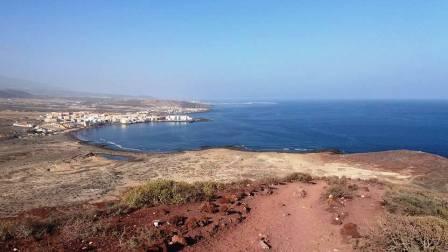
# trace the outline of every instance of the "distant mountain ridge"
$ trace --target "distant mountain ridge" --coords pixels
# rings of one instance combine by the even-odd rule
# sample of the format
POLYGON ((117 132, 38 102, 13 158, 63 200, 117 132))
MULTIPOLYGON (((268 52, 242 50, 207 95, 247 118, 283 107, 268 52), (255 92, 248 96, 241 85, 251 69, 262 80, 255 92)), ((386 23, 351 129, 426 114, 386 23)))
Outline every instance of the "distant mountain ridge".
POLYGON ((67 89, 32 81, 15 78, 8 77, 0 75, 0 90, 21 90, 28 93, 35 95, 33 96, 62 97, 77 97, 100 98, 123 98, 134 99, 138 98, 151 99, 155 99, 154 97, 146 96, 133 96, 119 95, 99 93, 86 92, 80 91, 75 91, 67 89))
POLYGON ((0 98, 32 98, 35 97, 31 94, 27 92, 19 90, 11 89, 3 89, 5 90, 0 90, 0 98))

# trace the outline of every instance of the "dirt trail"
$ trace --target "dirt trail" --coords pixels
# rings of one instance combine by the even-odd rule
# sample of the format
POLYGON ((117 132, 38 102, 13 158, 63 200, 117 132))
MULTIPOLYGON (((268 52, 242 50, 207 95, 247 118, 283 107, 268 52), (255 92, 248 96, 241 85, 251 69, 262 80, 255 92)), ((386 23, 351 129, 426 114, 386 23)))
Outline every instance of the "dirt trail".
MULTIPOLYGON (((326 182, 320 182, 315 185, 307 185, 294 183, 279 187, 272 196, 258 197, 251 202, 252 211, 247 220, 240 225, 219 235, 212 240, 201 243, 196 247, 191 248, 187 251, 263 251, 260 241, 260 236, 266 236, 272 251, 352 251, 352 245, 340 235, 341 225, 331 224, 333 214, 328 209, 328 204, 320 197, 325 188, 326 182), (307 196, 301 199, 298 195, 303 189, 307 192, 307 196)), ((362 235, 371 223, 365 221, 367 215, 370 221, 374 221, 383 212, 380 205, 381 189, 372 188, 371 192, 365 192, 363 198, 358 197, 347 202, 345 209, 349 211, 344 223, 353 222, 359 226, 362 235)))

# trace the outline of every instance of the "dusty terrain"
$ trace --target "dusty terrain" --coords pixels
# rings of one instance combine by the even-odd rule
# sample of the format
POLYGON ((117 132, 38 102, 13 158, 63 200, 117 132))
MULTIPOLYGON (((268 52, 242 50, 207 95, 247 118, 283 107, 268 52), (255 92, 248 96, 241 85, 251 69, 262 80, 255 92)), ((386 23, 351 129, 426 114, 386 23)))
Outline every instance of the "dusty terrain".
MULTIPOLYGON (((376 183, 359 181, 349 181, 349 185, 356 185, 360 188, 353 191, 353 197, 345 199, 340 198, 330 201, 324 197, 329 185, 323 179, 308 182, 245 184, 224 192, 220 192, 218 197, 208 202, 173 205, 162 205, 137 209, 129 212, 105 205, 77 205, 70 208, 65 207, 36 209, 23 214, 17 219, 22 220, 29 218, 38 224, 40 219, 49 221, 56 216, 63 214, 73 219, 54 230, 47 229, 47 233, 42 236, 35 233, 33 238, 0 240, 0 248, 39 251, 176 251, 184 249, 186 251, 262 251, 268 248, 273 251, 352 251, 367 233, 376 220, 384 214, 381 197, 384 191, 384 186, 376 183)), ((41 227, 35 224, 34 228, 41 227)))
MULTIPOLYGON (((211 240, 203 242, 191 248, 190 251, 264 251, 259 241, 263 239, 275 251, 353 251, 349 237, 340 234, 342 223, 333 223, 335 212, 330 209, 329 203, 321 198, 327 184, 321 180, 317 184, 294 183, 277 187, 272 197, 257 197, 250 202, 251 212, 246 221, 237 226, 219 234, 211 240), (302 191, 306 192, 306 197, 299 197, 302 191)), ((378 185, 369 185, 369 192, 362 191, 353 199, 344 201, 344 206, 339 206, 339 212, 343 212, 347 217, 343 219, 344 224, 351 223, 356 224, 360 236, 366 234, 370 226, 384 213, 381 204, 382 187, 378 185)))
POLYGON ((234 180, 259 178, 285 175, 294 172, 304 172, 316 176, 330 176, 334 175, 365 179, 376 178, 396 183, 411 183, 441 191, 447 191, 447 177, 448 159, 424 153, 407 151, 344 155, 327 153, 312 153, 308 154, 251 152, 223 149, 215 149, 167 154, 152 154, 119 152, 82 144, 65 135, 44 137, 34 137, 26 139, 8 139, 0 142, 0 216, 12 216, 21 211, 43 206, 53 206, 81 202, 95 202, 114 199, 127 188, 138 185, 150 179, 161 178, 192 182, 209 180, 226 182, 234 180), (109 160, 100 155, 105 153, 126 156, 132 159, 126 161, 109 160))

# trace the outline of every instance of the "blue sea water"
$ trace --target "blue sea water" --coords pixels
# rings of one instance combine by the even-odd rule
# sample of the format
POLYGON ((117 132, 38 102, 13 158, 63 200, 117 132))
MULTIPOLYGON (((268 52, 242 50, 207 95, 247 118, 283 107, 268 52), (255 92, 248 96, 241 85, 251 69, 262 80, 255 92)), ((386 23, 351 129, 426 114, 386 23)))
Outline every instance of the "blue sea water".
POLYGON ((448 101, 298 101, 296 102, 215 104, 210 112, 197 114, 193 117, 209 118, 209 122, 183 123, 151 123, 128 125, 114 125, 83 130, 77 133, 79 139, 98 144, 104 144, 112 148, 153 152, 168 152, 184 150, 193 150, 209 147, 233 146, 252 150, 299 151, 310 151, 326 149, 336 149, 348 153, 405 149, 428 152, 448 157, 448 101))

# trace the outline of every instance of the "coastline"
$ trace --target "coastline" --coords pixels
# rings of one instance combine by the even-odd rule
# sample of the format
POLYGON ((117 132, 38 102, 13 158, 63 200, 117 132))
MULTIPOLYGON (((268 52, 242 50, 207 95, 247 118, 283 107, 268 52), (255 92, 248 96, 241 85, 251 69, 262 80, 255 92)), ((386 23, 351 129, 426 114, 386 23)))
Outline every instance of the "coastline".
POLYGON ((252 180, 261 179, 267 176, 276 176, 280 177, 293 172, 305 172, 317 177, 328 176, 344 176, 355 179, 376 179, 397 183, 409 183, 439 190, 446 190, 445 184, 448 179, 448 159, 431 154, 409 151, 395 151, 371 153, 345 154, 335 154, 330 152, 298 153, 250 151, 233 148, 208 148, 200 150, 169 153, 152 153, 121 150, 112 150, 103 146, 94 145, 83 142, 66 133, 47 137, 31 137, 27 139, 15 139, 0 141, 0 189, 3 193, 0 202, 0 216, 12 216, 22 211, 44 206, 56 206, 82 202, 91 203, 117 200, 123 192, 134 186, 140 185, 149 180, 160 178, 189 182, 204 181, 229 182, 247 179, 252 180), (125 156, 128 160, 117 160, 109 159, 103 154, 125 156))

